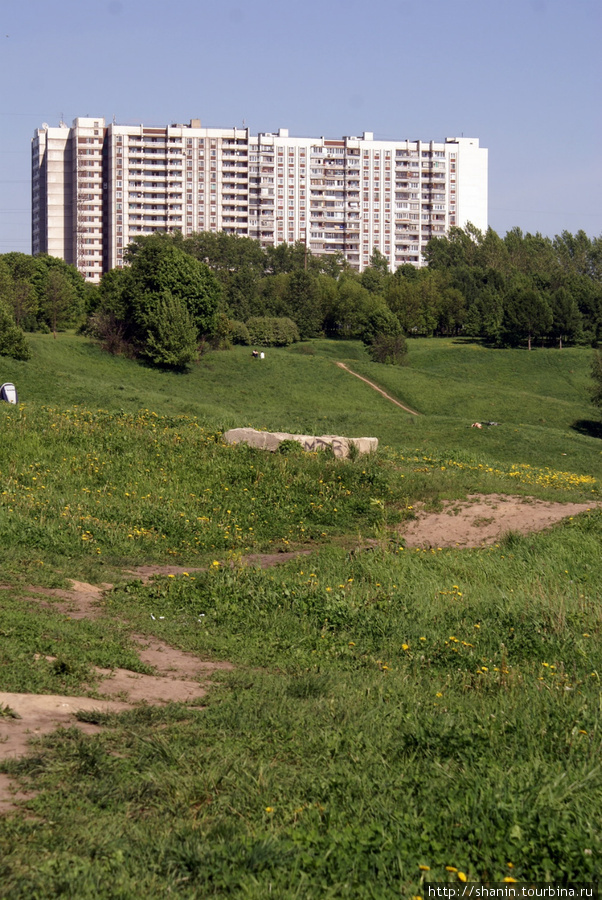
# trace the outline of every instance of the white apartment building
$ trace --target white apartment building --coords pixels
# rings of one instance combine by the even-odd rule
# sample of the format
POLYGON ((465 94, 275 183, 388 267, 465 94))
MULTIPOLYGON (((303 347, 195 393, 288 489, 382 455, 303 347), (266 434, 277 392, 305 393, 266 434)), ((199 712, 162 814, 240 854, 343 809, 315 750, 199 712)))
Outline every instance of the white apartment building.
POLYGON ((77 266, 89 281, 98 282, 104 272, 123 265, 124 250, 135 236, 179 229, 185 236, 197 231, 222 231, 259 240, 265 246, 302 241, 315 255, 342 253, 352 266, 362 272, 376 247, 386 258, 392 271, 404 263, 424 264, 423 250, 431 236, 445 235, 451 226, 472 223, 482 230, 487 230, 487 151, 473 138, 448 138, 444 141, 375 141, 372 133, 338 139, 290 137, 287 129, 252 136, 247 128, 203 128, 199 120, 163 127, 108 125, 103 118, 76 118, 71 126, 43 127, 35 132, 32 144, 32 252, 53 254, 77 266))

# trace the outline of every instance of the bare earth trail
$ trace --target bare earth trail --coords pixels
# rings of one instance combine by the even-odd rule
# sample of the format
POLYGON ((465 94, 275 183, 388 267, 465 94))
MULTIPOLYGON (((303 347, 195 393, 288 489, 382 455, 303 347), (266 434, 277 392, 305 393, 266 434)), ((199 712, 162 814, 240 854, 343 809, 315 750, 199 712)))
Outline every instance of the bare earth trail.
MULTIPOLYGON (((232 670, 233 666, 228 661, 203 661, 194 655, 174 648, 157 638, 132 635, 141 661, 154 669, 154 674, 142 674, 122 669, 95 669, 101 681, 96 688, 98 698, 0 692, 0 709, 9 707, 12 715, 0 715, 0 760, 19 757, 29 752, 29 740, 60 728, 76 726, 86 733, 99 732, 99 726, 79 721, 76 714, 81 710, 92 710, 120 712, 142 703, 158 705, 170 702, 202 700, 210 684, 211 675, 216 671, 232 670)), ((416 518, 399 527, 400 538, 407 548, 482 547, 493 544, 510 531, 525 533, 541 531, 565 519, 600 507, 602 503, 550 503, 532 498, 497 495, 472 495, 461 501, 450 501, 438 512, 428 512, 419 506, 415 509, 416 518)), ((93 585, 73 580, 70 590, 30 586, 22 602, 53 609, 73 619, 101 618, 104 614, 104 596, 114 587, 109 584, 93 585)), ((8 776, 0 774, 0 814, 13 812, 26 803, 30 795, 18 791, 8 776)), ((124 576, 147 582, 154 577, 203 571, 197 567, 167 566, 142 566, 123 572, 124 576)), ((243 559, 242 564, 267 568, 316 551, 306 549, 274 554, 253 554, 243 559)))
POLYGON ((363 381, 385 398, 405 411, 415 416, 419 416, 420 414, 406 406, 388 394, 381 388, 378 385, 350 369, 347 365, 341 362, 336 362, 337 366, 342 369, 363 381))

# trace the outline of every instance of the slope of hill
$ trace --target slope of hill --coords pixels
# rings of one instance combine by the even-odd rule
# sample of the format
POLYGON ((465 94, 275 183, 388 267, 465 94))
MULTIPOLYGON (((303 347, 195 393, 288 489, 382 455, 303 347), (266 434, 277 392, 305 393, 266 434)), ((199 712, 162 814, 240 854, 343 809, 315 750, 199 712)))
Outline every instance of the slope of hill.
MULTIPOLYGON (((0 818, 0 894, 13 898, 214 897, 425 897, 428 882, 595 882, 602 876, 600 673, 602 669, 602 512, 598 509, 601 449, 587 395, 588 351, 495 351, 444 341, 412 341, 409 367, 394 369, 370 363, 359 344, 314 341, 253 360, 247 349, 208 355, 187 375, 167 374, 103 355, 81 337, 34 336, 30 362, 0 361, 0 379, 16 382, 22 404, 0 406, 0 555, 2 591, 0 610, 0 728, 13 748, 28 715, 24 697, 80 710, 61 719, 68 727, 32 738, 27 756, 0 760, 0 772, 23 791, 0 818), (590 509, 539 533, 506 532, 481 547, 412 546, 403 529, 429 513, 465 518, 467 496, 476 493, 579 503, 590 509), (345 461, 292 448, 273 454, 221 443, 222 428, 242 424, 272 429, 378 435, 379 454, 345 461), (340 360, 422 414, 412 417, 333 363, 340 360), (167 681, 180 678, 180 692, 170 704, 167 681), (499 419, 500 425, 473 429, 473 421, 499 419)), ((489 499, 471 524, 488 534, 496 500, 489 499)))

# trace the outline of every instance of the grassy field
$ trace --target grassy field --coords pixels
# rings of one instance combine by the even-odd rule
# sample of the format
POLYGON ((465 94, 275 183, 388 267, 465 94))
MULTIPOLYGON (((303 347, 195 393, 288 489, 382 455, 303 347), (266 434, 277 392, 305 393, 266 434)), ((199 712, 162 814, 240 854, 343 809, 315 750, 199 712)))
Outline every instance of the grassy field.
POLYGON ((372 364, 359 344, 319 341, 268 352, 260 363, 245 349, 209 355, 187 376, 162 373, 103 355, 79 336, 34 336, 32 361, 20 364, 0 358, 0 379, 16 383, 22 405, 0 409, 0 519, 2 579, 0 666, 3 690, 75 694, 96 689, 93 666, 142 668, 131 634, 153 635, 204 658, 230 660, 236 669, 217 675, 206 706, 145 707, 119 715, 85 713, 103 729, 91 737, 70 728, 32 743, 32 756, 0 766, 37 793, 22 814, 0 819, 0 897, 183 897, 384 898, 425 896, 427 882, 502 881, 590 882, 602 876, 601 688, 602 656, 602 514, 595 510, 536 536, 509 535, 488 550, 405 550, 394 530, 420 500, 437 509, 442 500, 476 491, 518 493, 557 500, 599 500, 602 449, 588 395, 589 351, 497 351, 457 341, 410 341, 410 366, 399 369, 372 364), (342 461, 325 454, 268 454, 221 443, 223 429, 246 424, 280 430, 378 436, 382 445, 375 457, 342 461), (68 578, 114 583, 102 618, 91 623, 22 604, 26 584, 60 586, 68 578), (144 561, 205 567, 205 572, 124 583, 122 569, 144 561), (244 553, 309 548, 312 554, 266 571, 240 564, 244 553), (340 360, 422 414, 413 418, 333 364, 340 360), (498 427, 471 429, 475 420, 499 420, 498 427), (35 654, 59 660, 31 665, 35 654))

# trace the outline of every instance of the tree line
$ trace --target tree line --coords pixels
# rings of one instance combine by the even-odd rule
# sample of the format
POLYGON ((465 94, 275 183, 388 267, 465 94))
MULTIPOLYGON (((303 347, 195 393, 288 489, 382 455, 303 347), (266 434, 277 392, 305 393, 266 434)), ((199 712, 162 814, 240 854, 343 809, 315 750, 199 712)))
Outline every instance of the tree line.
POLYGON ((427 266, 419 269, 407 264, 391 273, 384 257, 375 249, 368 267, 361 274, 352 269, 341 254, 318 258, 301 243, 264 248, 254 239, 204 231, 190 236, 159 234, 137 238, 126 251, 127 266, 105 273, 98 287, 87 284, 75 268, 53 257, 10 253, 0 256, 0 353, 12 344, 15 354, 28 352, 22 331, 83 327, 109 350, 138 356, 155 365, 186 367, 204 346, 224 347, 232 343, 284 343, 320 336, 363 339, 375 357, 399 362, 403 357, 404 336, 468 335, 496 346, 587 344, 596 345, 602 338, 602 239, 564 232, 553 239, 512 229, 503 238, 490 228, 485 234, 470 226, 465 229, 452 228, 448 236, 431 239, 426 249, 427 266))
POLYGON ((465 229, 452 228, 448 237, 431 239, 426 249, 429 275, 440 274, 451 288, 459 291, 462 297, 462 305, 455 323, 467 335, 482 338, 494 344, 514 346, 525 344, 530 348, 535 339, 562 346, 565 342, 595 344, 602 338, 602 237, 590 239, 582 230, 575 235, 566 231, 552 239, 539 235, 523 234, 519 228, 514 228, 502 239, 491 228, 484 234, 470 226, 465 229))
POLYGON ((0 255, 0 354, 19 359, 28 359, 29 352, 24 332, 44 331, 56 334, 57 330, 79 327, 96 304, 96 289, 87 283, 75 267, 66 264, 63 260, 46 255, 32 256, 17 252, 0 255))

